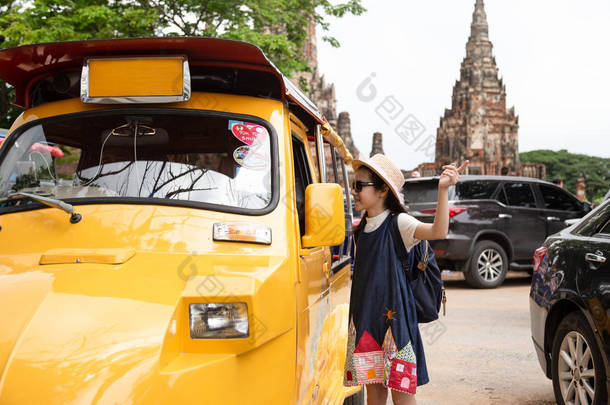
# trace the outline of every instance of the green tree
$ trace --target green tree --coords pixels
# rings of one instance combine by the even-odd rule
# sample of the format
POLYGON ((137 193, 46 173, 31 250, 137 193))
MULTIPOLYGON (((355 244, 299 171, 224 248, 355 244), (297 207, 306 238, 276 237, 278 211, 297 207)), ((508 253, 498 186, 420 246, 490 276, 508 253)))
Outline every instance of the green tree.
MULTIPOLYGON (((330 27, 329 18, 339 18, 349 14, 360 15, 366 11, 359 0, 348 0, 338 3, 326 0, 85 0, 0 0, 0 48, 35 43, 74 40, 155 36, 195 36, 214 37, 247 41, 256 44, 287 75, 308 69, 302 50, 307 35, 309 22, 313 21, 326 32, 330 27)), ((14 95, 10 86, 0 80, 0 127, 6 127, 20 111, 8 102, 14 95)), ((340 45, 331 35, 322 38, 336 48, 340 45)))
POLYGON ((578 154, 570 153, 566 150, 553 151, 551 150, 535 150, 533 151, 520 153, 520 157, 521 163, 542 163, 546 165, 547 179, 560 178, 564 181, 564 187, 572 193, 576 193, 576 183, 579 176, 584 175, 586 182, 586 196, 589 201, 595 201, 600 202, 610 187, 610 159, 578 154))

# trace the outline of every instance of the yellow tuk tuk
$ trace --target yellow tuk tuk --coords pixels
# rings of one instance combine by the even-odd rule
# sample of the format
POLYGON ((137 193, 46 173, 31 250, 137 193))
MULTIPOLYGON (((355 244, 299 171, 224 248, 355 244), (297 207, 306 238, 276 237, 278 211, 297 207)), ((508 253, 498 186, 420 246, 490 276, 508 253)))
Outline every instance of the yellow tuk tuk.
POLYGON ((0 149, 0 404, 54 404, 85 403, 114 404, 334 404, 362 402, 360 388, 345 388, 343 380, 351 267, 351 201, 346 164, 352 159, 343 142, 309 99, 284 77, 256 46, 242 42, 197 38, 158 38, 47 43, 0 50, 0 77, 16 89, 16 103, 26 109, 14 122, 0 149))

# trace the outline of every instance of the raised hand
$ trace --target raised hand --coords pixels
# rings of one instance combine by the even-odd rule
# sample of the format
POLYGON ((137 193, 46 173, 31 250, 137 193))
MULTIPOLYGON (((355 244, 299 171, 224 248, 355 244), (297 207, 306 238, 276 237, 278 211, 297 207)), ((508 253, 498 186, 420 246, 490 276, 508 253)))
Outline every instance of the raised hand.
POLYGON ((459 180, 459 174, 466 168, 470 161, 466 160, 458 169, 455 162, 451 164, 442 166, 443 171, 441 174, 439 181, 439 188, 447 188, 452 185, 455 185, 459 180))

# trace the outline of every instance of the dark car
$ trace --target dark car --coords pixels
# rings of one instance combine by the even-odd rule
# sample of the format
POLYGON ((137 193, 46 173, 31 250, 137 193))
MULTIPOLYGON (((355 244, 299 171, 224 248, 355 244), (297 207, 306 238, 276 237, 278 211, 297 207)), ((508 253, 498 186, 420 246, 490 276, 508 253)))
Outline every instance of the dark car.
MULTIPOLYGON (((449 188, 449 231, 446 240, 432 241, 437 261, 442 268, 464 272, 465 278, 471 286, 479 288, 494 288, 502 283, 509 269, 531 271, 531 259, 534 251, 547 237, 566 227, 565 221, 572 218, 580 218, 590 210, 590 204, 579 202, 574 195, 551 183, 532 178, 505 176, 484 176, 464 175, 458 184, 449 188)), ((438 177, 407 179, 403 191, 410 214, 424 222, 433 222, 436 210, 438 177)))
POLYGON ((610 280, 610 202, 606 201, 576 224, 548 238, 534 254, 534 271, 530 293, 531 334, 541 367, 548 378, 552 378, 555 396, 558 404, 607 404, 610 387, 610 366, 610 280))

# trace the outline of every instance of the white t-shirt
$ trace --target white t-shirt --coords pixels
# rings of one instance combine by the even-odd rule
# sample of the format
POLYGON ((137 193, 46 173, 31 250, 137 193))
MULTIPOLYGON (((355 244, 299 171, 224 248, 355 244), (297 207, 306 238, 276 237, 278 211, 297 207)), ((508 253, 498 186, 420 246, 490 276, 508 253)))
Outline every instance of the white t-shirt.
MULTIPOLYGON (((422 222, 406 213, 400 213, 398 216, 398 227, 406 250, 408 251, 420 241, 414 237, 415 228, 422 222)), ((390 213, 390 212, 387 208, 384 212, 374 217, 367 217, 364 229, 364 232, 372 232, 380 226, 390 213)))

